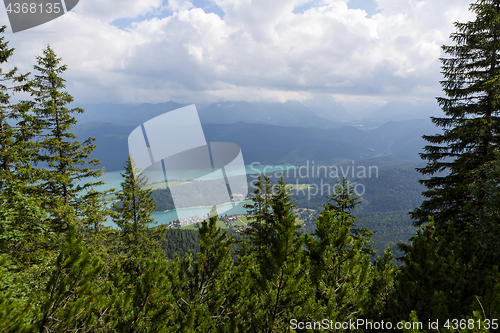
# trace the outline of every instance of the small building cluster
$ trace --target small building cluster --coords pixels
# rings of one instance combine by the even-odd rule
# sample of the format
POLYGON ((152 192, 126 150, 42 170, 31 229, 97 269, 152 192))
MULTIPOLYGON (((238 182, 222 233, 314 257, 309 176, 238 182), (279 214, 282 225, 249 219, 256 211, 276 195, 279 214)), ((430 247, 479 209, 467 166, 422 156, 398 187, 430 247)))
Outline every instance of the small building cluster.
POLYGON ((193 216, 193 217, 181 219, 176 219, 178 220, 173 221, 174 226, 177 227, 182 227, 193 224, 201 222, 207 219, 207 217, 193 216))
POLYGON ((294 212, 298 219, 304 220, 304 224, 312 223, 316 223, 315 222, 318 216, 318 214, 317 210, 304 208, 297 208, 294 212))

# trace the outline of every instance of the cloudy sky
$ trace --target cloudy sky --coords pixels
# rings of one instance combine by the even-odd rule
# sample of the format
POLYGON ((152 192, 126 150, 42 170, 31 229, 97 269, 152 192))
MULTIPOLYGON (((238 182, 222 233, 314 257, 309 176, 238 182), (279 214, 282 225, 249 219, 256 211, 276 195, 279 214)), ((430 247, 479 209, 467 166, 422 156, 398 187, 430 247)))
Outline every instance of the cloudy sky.
MULTIPOLYGON (((443 56, 440 46, 449 43, 449 34, 454 31, 453 22, 473 19, 468 10, 469 0, 192 0, 80 0, 79 4, 69 13, 44 25, 13 34, 9 27, 5 37, 16 50, 10 62, 24 71, 33 71, 36 57, 49 43, 68 66, 66 75, 68 91, 81 103, 158 103, 172 100, 181 103, 207 103, 225 100, 266 101, 309 100, 316 98, 332 98, 341 103, 364 101, 380 104, 391 101, 431 100, 442 94, 439 82, 441 78, 439 57, 443 56)), ((0 21, 9 26, 6 10, 0 10, 0 21)))

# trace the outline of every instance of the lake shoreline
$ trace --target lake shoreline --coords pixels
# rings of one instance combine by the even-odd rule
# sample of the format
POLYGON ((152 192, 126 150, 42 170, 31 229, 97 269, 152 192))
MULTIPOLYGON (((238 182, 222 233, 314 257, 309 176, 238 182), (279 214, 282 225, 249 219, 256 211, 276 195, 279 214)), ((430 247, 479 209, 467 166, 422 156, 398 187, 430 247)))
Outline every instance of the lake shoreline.
MULTIPOLYGON (((184 210, 195 209, 208 208, 212 208, 212 206, 195 206, 191 207, 188 207, 168 210, 155 212, 152 214, 157 213, 162 213, 175 212, 178 210, 184 210)), ((252 201, 253 200, 248 199, 247 200, 243 200, 241 201, 234 207, 232 208, 236 208, 242 203, 248 203, 252 201)), ((226 205, 231 204, 231 202, 227 202, 227 203, 218 204, 221 205, 226 205)))

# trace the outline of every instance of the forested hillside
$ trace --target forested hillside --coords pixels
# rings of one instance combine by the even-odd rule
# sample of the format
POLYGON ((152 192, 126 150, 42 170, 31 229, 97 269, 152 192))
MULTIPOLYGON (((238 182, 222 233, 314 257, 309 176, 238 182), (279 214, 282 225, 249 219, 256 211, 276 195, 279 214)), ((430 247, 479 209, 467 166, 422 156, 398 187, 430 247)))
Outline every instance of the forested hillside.
MULTIPOLYGON (((104 193, 96 190, 102 173, 95 155, 95 139, 83 133, 96 129, 93 123, 76 135, 76 115, 85 113, 81 108, 69 108, 74 98, 66 91, 65 66, 50 45, 34 61, 33 74, 22 74, 7 61, 15 55, 4 36, 5 26, 0 29, 0 326, 1 332, 372 332, 494 332, 499 330, 500 306, 499 238, 500 120, 500 42, 500 0, 480 0, 470 7, 475 20, 457 24, 451 39, 455 45, 442 47, 448 58, 442 59, 444 97, 437 98, 444 115, 431 119, 439 130, 424 136, 423 164, 417 165, 386 157, 373 160, 338 160, 325 166, 330 194, 311 196, 309 190, 322 181, 313 170, 308 176, 262 175, 252 180, 252 197, 247 206, 248 224, 237 238, 218 228, 215 209, 195 232, 154 225, 152 215, 157 207, 153 190, 146 187, 147 180, 130 155, 122 160, 122 182, 112 209, 103 202, 104 193), (383 236, 388 225, 398 231, 385 241, 398 247, 399 265, 392 247, 385 248, 382 256, 374 257, 373 240, 383 236), (296 215, 298 205, 314 207, 319 213, 308 233, 296 215), (362 177, 361 169, 334 177, 329 175, 340 168, 369 166, 378 162, 377 175, 362 177), (295 195, 290 184, 306 184, 307 192, 295 195), (119 228, 111 229, 103 224, 109 217, 119 228), (408 210, 416 231, 412 231, 405 216, 408 210), (397 243, 412 233, 409 243, 397 243), (363 197, 358 196, 361 183, 364 187, 363 197), (15 103, 12 95, 24 97, 15 103), (172 248, 184 255, 172 255, 172 248)), ((285 159, 305 153, 306 162, 321 150, 356 155, 369 132, 357 144, 352 136, 349 144, 342 139, 360 133, 347 128, 336 133, 314 129, 315 137, 326 140, 318 147, 308 147, 275 129, 276 147, 292 147, 276 157, 285 159)), ((400 137, 374 132, 394 152, 403 147, 400 137)), ((118 136, 127 135, 124 128, 114 127, 118 136)), ((393 135, 414 135, 406 130, 393 135)), ((113 139, 111 130, 103 135, 113 139)), ((251 132, 241 131, 241 138, 251 132)))
MULTIPOLYGON (((344 159, 356 161, 380 156, 386 156, 416 162, 420 161, 419 155, 425 142, 421 137, 424 134, 432 135, 439 132, 429 119, 421 120, 390 122, 370 131, 365 131, 349 126, 332 129, 297 128, 279 126, 241 123, 231 124, 202 124, 207 142, 232 142, 238 144, 242 150, 246 165, 256 162, 266 165, 294 164, 299 165, 305 165, 306 161, 327 164, 336 164, 344 159)), ((94 137, 99 144, 91 156, 102 161, 101 166, 105 166, 107 171, 123 170, 122 160, 126 159, 128 152, 127 140, 130 133, 135 127, 102 122, 92 122, 76 126, 74 131, 78 138, 94 137)))

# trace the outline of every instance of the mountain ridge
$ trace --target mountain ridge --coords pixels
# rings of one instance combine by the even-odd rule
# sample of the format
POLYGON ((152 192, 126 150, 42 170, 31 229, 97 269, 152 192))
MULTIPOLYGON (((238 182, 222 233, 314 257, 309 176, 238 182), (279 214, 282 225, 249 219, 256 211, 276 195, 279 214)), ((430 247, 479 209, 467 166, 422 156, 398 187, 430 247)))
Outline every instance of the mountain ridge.
MULTIPOLYGON (((309 107, 297 101, 290 101, 282 103, 231 101, 224 101, 210 104, 204 107, 197 106, 201 123, 224 124, 232 124, 242 121, 246 123, 261 124, 292 127, 331 128, 339 128, 345 126, 355 126, 359 128, 374 128, 388 121, 398 121, 418 119, 427 119, 431 116, 438 116, 442 113, 434 103, 419 103, 415 104, 402 102, 390 102, 377 109, 358 111, 356 115, 351 113, 341 104, 331 100, 329 104, 320 104, 308 103, 309 107)), ((76 115, 79 124, 95 121, 102 121, 126 125, 133 125, 138 126, 144 122, 162 114, 182 107, 187 105, 171 101, 157 104, 145 103, 137 105, 127 104, 96 104, 80 105, 86 112, 76 115)))
MULTIPOLYGON (((283 126, 252 124, 241 122, 233 124, 203 124, 203 129, 207 142, 233 142, 241 147, 246 165, 252 162, 258 162, 262 164, 279 164, 290 163, 298 165, 307 161, 316 161, 316 163, 335 163, 342 160, 359 160, 382 156, 386 156, 409 161, 421 161, 419 155, 425 145, 425 141, 421 138, 421 134, 431 134, 436 129, 429 119, 420 121, 390 122, 383 125, 383 129, 367 131, 348 126, 332 129, 302 128, 294 128, 283 126), (413 124, 419 124, 418 129, 411 133, 404 128, 413 124)), ((128 136, 135 126, 114 124, 105 122, 93 122, 76 126, 73 130, 80 140, 90 136, 95 137, 97 146, 91 157, 101 159, 103 165, 109 170, 122 170, 123 166, 128 155, 128 136)))

